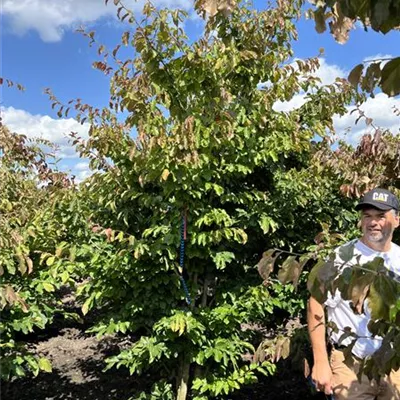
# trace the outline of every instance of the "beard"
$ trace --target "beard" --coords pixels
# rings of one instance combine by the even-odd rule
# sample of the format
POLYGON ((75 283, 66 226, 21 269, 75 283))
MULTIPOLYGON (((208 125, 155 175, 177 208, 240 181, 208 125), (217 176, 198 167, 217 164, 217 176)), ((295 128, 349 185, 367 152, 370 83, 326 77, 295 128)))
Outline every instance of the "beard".
POLYGON ((366 239, 370 242, 377 243, 383 242, 387 240, 388 236, 387 234, 381 231, 377 232, 373 232, 375 233, 370 232, 366 232, 365 235, 366 239))

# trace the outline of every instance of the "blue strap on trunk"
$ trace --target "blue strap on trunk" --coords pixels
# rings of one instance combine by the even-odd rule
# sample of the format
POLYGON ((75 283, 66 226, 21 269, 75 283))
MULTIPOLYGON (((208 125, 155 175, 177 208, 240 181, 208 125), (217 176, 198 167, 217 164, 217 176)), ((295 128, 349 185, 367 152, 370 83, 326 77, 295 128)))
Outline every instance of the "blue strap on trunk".
POLYGON ((180 252, 180 280, 185 293, 185 299, 187 304, 191 306, 191 299, 189 291, 185 280, 183 276, 184 266, 185 247, 186 233, 186 211, 184 211, 182 215, 181 233, 180 252))

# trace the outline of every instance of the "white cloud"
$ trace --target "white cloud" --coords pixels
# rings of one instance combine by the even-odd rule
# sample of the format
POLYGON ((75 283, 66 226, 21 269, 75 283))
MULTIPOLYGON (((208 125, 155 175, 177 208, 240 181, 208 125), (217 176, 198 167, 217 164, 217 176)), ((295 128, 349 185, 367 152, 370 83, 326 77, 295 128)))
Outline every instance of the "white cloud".
MULTIPOLYGON (((400 98, 391 98, 383 93, 379 93, 373 98, 368 98, 366 102, 359 107, 365 113, 366 117, 373 119, 373 125, 384 130, 389 129, 392 133, 399 134, 400 132, 400 117, 394 113, 394 108, 400 109, 400 98)), ((348 107, 349 112, 345 115, 341 117, 335 117, 334 122, 335 128, 338 135, 345 138, 349 142, 353 144, 357 143, 362 135, 370 132, 373 130, 371 126, 367 126, 365 121, 362 117, 356 126, 355 123, 360 114, 356 111, 351 114, 351 111, 355 109, 355 107, 348 107)))
POLYGON ((288 101, 278 101, 274 103, 273 108, 276 111, 280 111, 287 112, 301 107, 306 101, 305 95, 303 94, 297 94, 293 96, 293 98, 288 101))
POLYGON ((67 154, 71 155, 73 150, 69 143, 69 134, 72 132, 77 132, 79 137, 86 138, 88 134, 89 124, 86 123, 82 125, 72 118, 54 119, 47 115, 34 115, 24 110, 16 109, 13 107, 2 107, 1 111, 3 122, 12 131, 25 135, 30 138, 42 138, 50 141, 58 145, 61 150, 65 150, 67 154))
POLYGON ((90 176, 92 172, 91 171, 89 167, 89 163, 87 162, 78 162, 78 163, 71 167, 71 172, 75 177, 75 182, 79 183, 90 176))
MULTIPOLYGON (((90 23, 105 17, 115 17, 117 9, 111 0, 106 7, 104 0, 3 0, 1 13, 10 19, 9 20, 12 32, 18 35, 22 35, 32 30, 37 32, 43 41, 50 42, 55 42, 61 40, 65 30, 72 29, 80 24, 90 23)), ((157 0, 153 2, 159 6, 178 7, 183 8, 187 10, 192 8, 192 2, 187 0, 157 0)), ((144 1, 127 0, 125 3, 127 7, 136 12, 141 10, 143 5, 144 1)))
POLYGON ((88 169, 89 167, 89 163, 87 162, 80 162, 76 164, 74 168, 75 168, 75 170, 79 171, 83 171, 88 169))
POLYGON ((320 58, 319 63, 320 61, 320 66, 318 70, 313 74, 320 78, 323 85, 328 85, 334 83, 336 78, 346 78, 348 75, 348 71, 345 70, 337 65, 333 64, 328 64, 324 58, 320 58))
POLYGON ((366 57, 363 60, 363 62, 367 62, 374 61, 390 59, 394 57, 393 55, 388 54, 384 54, 378 53, 378 54, 366 57))
POLYGON ((71 170, 71 173, 77 176, 79 182, 90 174, 88 162, 80 161, 79 155, 69 141, 69 136, 71 132, 75 132, 84 139, 88 137, 89 124, 86 123, 82 125, 71 118, 65 119, 54 119, 47 115, 34 115, 24 110, 16 109, 12 107, 1 107, 2 122, 13 132, 26 135, 29 138, 40 138, 45 139, 57 145, 58 149, 56 155, 60 160, 60 170, 71 170))

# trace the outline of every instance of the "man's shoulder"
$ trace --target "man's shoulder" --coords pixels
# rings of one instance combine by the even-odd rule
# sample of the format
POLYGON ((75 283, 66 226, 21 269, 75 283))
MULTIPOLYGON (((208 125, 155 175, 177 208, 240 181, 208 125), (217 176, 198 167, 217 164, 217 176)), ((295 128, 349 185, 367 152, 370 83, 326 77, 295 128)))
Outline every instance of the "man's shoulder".
POLYGON ((359 240, 360 239, 353 239, 335 248, 335 253, 339 254, 345 252, 350 252, 350 253, 356 250, 358 246, 359 240))
MULTIPOLYGON (((352 258, 357 258, 358 256, 371 257, 382 256, 383 253, 380 253, 372 249, 366 245, 359 239, 354 239, 338 247, 335 251, 336 255, 343 259, 349 260, 352 258)), ((390 259, 396 258, 400 258, 400 246, 392 242, 390 250, 388 253, 390 259)))
POLYGON ((354 239, 349 241, 345 243, 344 243, 337 247, 336 247, 335 251, 338 251, 343 248, 349 248, 356 245, 359 240, 360 239, 354 239))
POLYGON ((394 255, 400 257, 400 246, 395 243, 392 242, 391 244, 391 248, 390 252, 394 255))

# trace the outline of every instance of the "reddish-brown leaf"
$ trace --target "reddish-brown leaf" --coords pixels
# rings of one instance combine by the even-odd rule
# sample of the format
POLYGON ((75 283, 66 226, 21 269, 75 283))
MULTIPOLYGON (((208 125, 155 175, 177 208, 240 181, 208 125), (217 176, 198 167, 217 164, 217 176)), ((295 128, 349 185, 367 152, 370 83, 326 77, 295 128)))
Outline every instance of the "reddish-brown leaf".
POLYGON ((355 67, 354 67, 348 76, 348 81, 356 88, 357 88, 360 81, 361 75, 363 71, 364 67, 364 65, 363 64, 359 64, 355 67))

